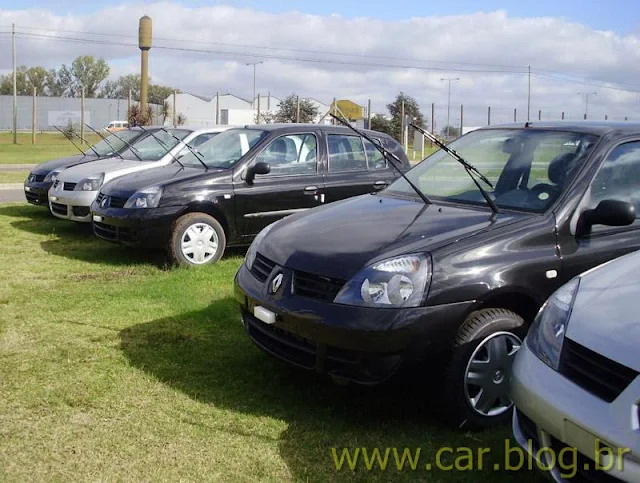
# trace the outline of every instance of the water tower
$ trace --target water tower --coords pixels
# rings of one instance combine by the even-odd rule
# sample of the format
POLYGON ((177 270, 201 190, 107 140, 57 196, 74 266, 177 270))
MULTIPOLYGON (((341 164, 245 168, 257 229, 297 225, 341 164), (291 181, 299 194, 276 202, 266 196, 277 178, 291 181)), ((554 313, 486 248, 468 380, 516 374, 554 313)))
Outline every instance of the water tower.
POLYGON ((139 23, 139 47, 141 51, 141 78, 140 105, 141 113, 146 114, 148 105, 148 59, 149 51, 152 46, 152 21, 150 17, 145 15, 146 16, 141 17, 139 23))

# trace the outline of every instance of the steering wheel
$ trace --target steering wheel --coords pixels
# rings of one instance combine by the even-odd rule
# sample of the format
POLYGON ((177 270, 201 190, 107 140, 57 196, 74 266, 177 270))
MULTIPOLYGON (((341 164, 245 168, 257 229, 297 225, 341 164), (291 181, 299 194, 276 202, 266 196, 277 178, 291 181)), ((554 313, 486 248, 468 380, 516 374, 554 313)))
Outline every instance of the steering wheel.
POLYGON ((547 183, 539 183, 531 188, 529 191, 529 197, 536 202, 544 202, 545 204, 559 195, 560 191, 558 187, 547 183))

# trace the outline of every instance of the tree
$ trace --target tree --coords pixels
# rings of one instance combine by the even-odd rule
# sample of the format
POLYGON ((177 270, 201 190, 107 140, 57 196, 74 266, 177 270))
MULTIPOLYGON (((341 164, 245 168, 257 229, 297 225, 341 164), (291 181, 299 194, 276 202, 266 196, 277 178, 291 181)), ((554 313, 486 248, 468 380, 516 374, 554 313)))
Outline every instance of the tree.
POLYGON ((179 126, 185 125, 187 120, 186 116, 182 113, 178 113, 176 119, 176 124, 179 126))
POLYGON ((41 96, 46 94, 47 87, 48 83, 49 73, 44 67, 38 66, 28 68, 25 72, 26 80, 29 90, 33 91, 34 86, 36 90, 36 94, 41 96))
POLYGON ((451 138, 455 138, 459 137, 460 133, 460 132, 459 128, 451 126, 446 126, 441 130, 441 134, 445 137, 451 138))
POLYGON ((267 124, 274 123, 276 119, 276 114, 270 111, 264 111, 262 112, 261 112, 259 118, 257 114, 254 117, 254 122, 256 123, 267 124))
MULTIPOLYGON (((275 116, 275 122, 289 123, 296 122, 297 106, 297 100, 298 98, 296 94, 291 94, 279 103, 275 116)), ((300 115, 299 120, 303 123, 313 122, 319 112, 318 107, 313 104, 310 100, 300 98, 300 115)))
POLYGON ((154 104, 162 105, 163 102, 176 91, 178 94, 180 91, 171 87, 154 84, 150 84, 148 91, 148 102, 154 104))
POLYGON ((380 114, 375 114, 377 115, 372 116, 370 129, 381 132, 386 133, 393 136, 393 130, 392 121, 380 114))
POLYGON ((50 69, 48 72, 46 84, 48 93, 48 95, 56 97, 61 97, 64 95, 65 87, 61 81, 59 77, 58 72, 54 69, 50 69))
POLYGON ((167 101, 166 100, 162 102, 160 112, 160 116, 162 119, 162 124, 164 124, 168 118, 172 115, 173 111, 171 105, 171 104, 167 101))
POLYGON ((97 60, 92 56, 78 56, 72 63, 70 68, 64 63, 58 71, 58 77, 61 84, 64 88, 64 95, 71 97, 78 97, 84 86, 85 96, 91 98, 96 96, 101 83, 108 77, 110 69, 105 60, 101 58, 97 60))
MULTIPOLYGON (((400 92, 396 97, 395 101, 387 105, 387 109, 392 117, 391 125, 392 124, 393 135, 398 141, 402 142, 402 118, 402 103, 404 100, 404 113, 409 116, 412 122, 421 127, 424 125, 424 118, 416 100, 403 92, 400 92)), ((413 138, 413 133, 414 129, 409 128, 409 139, 413 138)))

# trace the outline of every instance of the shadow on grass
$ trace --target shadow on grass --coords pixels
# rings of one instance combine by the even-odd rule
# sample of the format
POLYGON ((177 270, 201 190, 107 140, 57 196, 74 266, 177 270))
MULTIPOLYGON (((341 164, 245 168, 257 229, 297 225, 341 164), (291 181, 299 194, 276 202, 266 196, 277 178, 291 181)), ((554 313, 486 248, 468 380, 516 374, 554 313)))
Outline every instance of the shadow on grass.
MULTIPOLYGON (((492 472, 493 464, 504 462, 505 439, 509 434, 508 428, 471 434, 442 426, 434 414, 439 388, 432 384, 428 367, 408 374, 380 387, 340 386, 314 374, 302 371, 265 354, 252 344, 240 322, 237 306, 233 298, 225 298, 204 309, 127 328, 120 333, 122 351, 134 366, 152 375, 160 381, 198 401, 241 413, 284 420, 289 426, 280 436, 279 451, 296 480, 326 481, 338 478, 373 479, 422 479, 449 481, 512 481, 516 474, 492 472), (422 448, 422 470, 398 472, 392 460, 386 472, 375 470, 369 473, 361 469, 354 474, 345 468, 337 473, 331 451, 332 446, 338 448, 372 447, 422 448), (485 458, 485 471, 460 473, 442 472, 427 474, 424 468, 426 462, 435 460, 434 454, 442 446, 475 448, 493 446, 490 458, 485 458)), ((537 474, 519 472, 518 478, 520 482, 539 481, 537 474)), ((442 461, 453 465, 454 457, 442 461)))

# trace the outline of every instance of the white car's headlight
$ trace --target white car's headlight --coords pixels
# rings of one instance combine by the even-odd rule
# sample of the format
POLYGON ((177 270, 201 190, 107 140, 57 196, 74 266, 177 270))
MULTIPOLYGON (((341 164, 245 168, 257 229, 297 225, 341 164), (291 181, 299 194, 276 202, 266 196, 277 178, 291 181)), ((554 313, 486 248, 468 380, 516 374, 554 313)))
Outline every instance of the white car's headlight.
POLYGON ((549 297, 538 313, 529 330, 526 340, 527 345, 532 352, 547 365, 555 370, 558 370, 560 356, 568 324, 580 283, 580 278, 576 277, 561 287, 549 297))
POLYGON ((259 233, 254 239, 247 252, 245 256, 245 264, 248 269, 251 270, 256 257, 257 249, 260 244, 269 231, 272 229, 275 223, 273 223, 262 229, 259 233))
POLYGON ((104 173, 86 178, 76 184, 75 191, 97 191, 102 185, 104 178, 104 173))
POLYGON ((156 208, 159 204, 162 194, 162 187, 151 187, 136 192, 128 199, 123 208, 156 208))
POLYGON ((59 170, 53 170, 46 175, 44 179, 44 182, 49 183, 49 182, 54 183, 56 180, 60 172, 59 170))
POLYGON ((410 254, 379 261, 365 268, 353 277, 341 290, 335 298, 334 303, 359 306, 392 308, 409 307, 417 307, 422 304, 427 289, 431 281, 432 271, 430 255, 425 254, 410 254))

